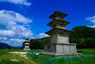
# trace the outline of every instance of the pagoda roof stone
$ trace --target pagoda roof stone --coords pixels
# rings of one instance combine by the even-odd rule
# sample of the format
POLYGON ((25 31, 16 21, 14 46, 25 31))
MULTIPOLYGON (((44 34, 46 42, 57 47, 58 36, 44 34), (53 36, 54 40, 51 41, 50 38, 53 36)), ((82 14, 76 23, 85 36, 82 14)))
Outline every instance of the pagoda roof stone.
POLYGON ((56 11, 51 15, 50 14, 49 18, 54 19, 58 16, 63 17, 63 18, 69 15, 58 11, 56 11))
POLYGON ((65 25, 69 24, 71 22, 69 22, 65 20, 53 19, 55 20, 53 20, 46 25, 51 26, 54 24, 52 23, 63 23, 65 25))
POLYGON ((62 31, 71 32, 70 30, 59 28, 54 28, 49 31, 45 33, 47 34, 58 33, 60 32, 58 31, 64 32, 62 31))

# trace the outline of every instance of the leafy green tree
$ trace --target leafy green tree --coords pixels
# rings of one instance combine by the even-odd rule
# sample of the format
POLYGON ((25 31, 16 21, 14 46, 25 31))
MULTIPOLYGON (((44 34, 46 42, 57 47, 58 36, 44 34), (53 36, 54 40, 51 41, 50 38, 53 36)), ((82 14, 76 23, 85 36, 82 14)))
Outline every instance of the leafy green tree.
POLYGON ((31 39, 30 42, 30 48, 33 49, 44 49, 44 45, 48 43, 49 43, 50 39, 49 41, 49 37, 44 37, 46 38, 35 39, 31 39))
POLYGON ((71 33, 70 36, 70 42, 73 43, 77 43, 78 44, 77 47, 80 48, 89 48, 87 47, 92 48, 93 44, 95 45, 95 41, 94 43, 95 37, 95 28, 91 28, 86 26, 78 26, 74 28, 73 28, 71 33))

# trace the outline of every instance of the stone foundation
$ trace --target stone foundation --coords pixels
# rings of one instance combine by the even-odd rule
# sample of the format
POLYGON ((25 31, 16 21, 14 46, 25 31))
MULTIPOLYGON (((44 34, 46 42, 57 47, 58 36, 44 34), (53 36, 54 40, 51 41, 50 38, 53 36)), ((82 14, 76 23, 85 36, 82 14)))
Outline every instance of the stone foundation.
POLYGON ((45 49, 45 52, 56 55, 68 55, 71 54, 69 55, 73 54, 77 54, 76 44, 72 43, 67 44, 63 44, 59 43, 60 44, 52 44, 46 45, 44 51, 45 49))

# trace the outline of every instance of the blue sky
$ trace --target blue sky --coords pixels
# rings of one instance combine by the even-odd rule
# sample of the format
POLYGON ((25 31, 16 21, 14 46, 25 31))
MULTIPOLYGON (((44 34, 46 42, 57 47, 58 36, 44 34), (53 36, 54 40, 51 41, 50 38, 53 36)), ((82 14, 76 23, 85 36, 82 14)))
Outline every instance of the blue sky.
POLYGON ((52 20, 48 18, 50 14, 51 15, 55 10, 58 10, 62 12, 67 13, 68 15, 65 19, 69 21, 70 22, 72 23, 68 25, 67 28, 68 29, 70 30, 76 26, 80 26, 83 25, 91 27, 93 27, 94 29, 95 25, 95 1, 93 0, 0 0, 0 41, 8 44, 14 46, 21 46, 21 45, 25 38, 40 38, 48 36, 45 34, 44 33, 52 28, 50 28, 50 27, 46 25, 48 23, 52 20))

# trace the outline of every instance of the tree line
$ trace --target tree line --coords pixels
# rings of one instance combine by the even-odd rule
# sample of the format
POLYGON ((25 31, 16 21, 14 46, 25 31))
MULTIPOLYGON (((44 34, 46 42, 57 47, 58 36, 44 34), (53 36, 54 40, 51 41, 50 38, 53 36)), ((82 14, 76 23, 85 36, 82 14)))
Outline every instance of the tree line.
MULTIPOLYGON (((74 28, 73 28, 70 33, 69 37, 70 39, 70 43, 77 43, 77 48, 95 48, 95 28, 91 28, 86 26, 78 26, 74 28)), ((51 43, 50 42, 50 38, 48 37, 44 37, 46 38, 32 39, 30 41, 30 48, 33 49, 43 49, 45 44, 51 43)))

